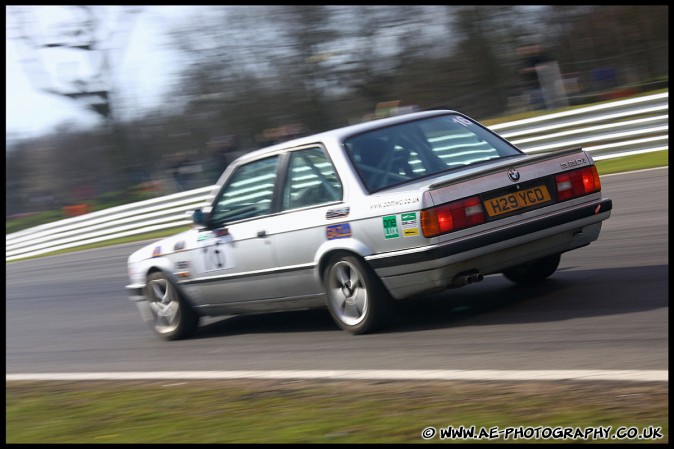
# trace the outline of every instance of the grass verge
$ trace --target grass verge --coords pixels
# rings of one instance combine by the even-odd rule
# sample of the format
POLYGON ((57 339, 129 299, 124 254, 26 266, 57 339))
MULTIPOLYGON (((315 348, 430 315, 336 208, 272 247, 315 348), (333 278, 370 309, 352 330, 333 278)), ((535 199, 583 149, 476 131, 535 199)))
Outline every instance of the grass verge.
POLYGON ((587 439, 514 439, 512 432, 509 439, 481 440, 501 443, 546 442, 601 442, 668 443, 668 384, 662 383, 586 382, 575 381, 555 382, 374 381, 319 381, 227 380, 223 381, 159 381, 117 382, 107 381, 67 382, 30 382, 12 381, 6 383, 6 443, 421 443, 421 431, 430 426, 439 431, 429 442, 474 442, 478 440, 440 439, 440 428, 461 426, 490 429, 497 427, 504 432, 507 427, 581 429, 611 426, 611 436, 622 427, 634 429, 636 433, 659 431, 661 438, 615 440, 591 436, 587 439))
POLYGON ((648 153, 596 161, 597 169, 600 175, 624 172, 668 166, 668 150, 648 153))

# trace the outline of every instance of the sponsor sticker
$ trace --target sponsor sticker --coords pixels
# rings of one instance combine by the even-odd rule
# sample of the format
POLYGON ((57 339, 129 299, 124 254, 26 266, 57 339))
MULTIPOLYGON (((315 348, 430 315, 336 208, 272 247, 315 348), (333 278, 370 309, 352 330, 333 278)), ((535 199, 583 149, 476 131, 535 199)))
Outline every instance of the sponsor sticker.
POLYGON ((384 216, 383 219, 384 235, 386 239, 400 238, 400 232, 397 223, 397 219, 396 215, 391 215, 389 216, 384 216))
POLYGON ((416 211, 407 213, 401 214, 401 225, 403 232, 403 236, 406 237, 419 236, 419 224, 416 211))
POLYGON ((202 241, 214 238, 215 236, 213 232, 211 231, 206 231, 200 233, 197 239, 197 241, 202 241))
POLYGON ((352 234, 350 226, 348 223, 344 223, 340 224, 332 225, 326 227, 326 236, 328 240, 347 238, 351 236, 352 234))
POLYGON ((468 120, 462 117, 458 116, 453 118, 453 121, 463 126, 469 126, 473 124, 468 120))
POLYGON ((214 231, 214 235, 217 237, 224 237, 229 235, 229 233, 228 228, 221 228, 223 229, 218 229, 214 231))
POLYGON ((410 204, 419 203, 420 201, 419 197, 408 197, 406 198, 394 199, 372 204, 370 205, 370 209, 374 210, 377 209, 389 208, 394 207, 398 207, 402 205, 410 204))
POLYGON ((349 206, 337 209, 329 209, 326 213, 326 219, 333 219, 344 218, 348 216, 350 212, 350 208, 349 206))

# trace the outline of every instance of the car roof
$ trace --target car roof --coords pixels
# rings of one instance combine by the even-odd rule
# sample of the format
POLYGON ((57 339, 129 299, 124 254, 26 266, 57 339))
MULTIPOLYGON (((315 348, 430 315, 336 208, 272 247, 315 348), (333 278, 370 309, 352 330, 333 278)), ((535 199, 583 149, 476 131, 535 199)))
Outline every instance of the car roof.
POLYGON ((432 110, 406 114, 384 118, 338 128, 323 132, 297 138, 249 152, 237 159, 241 162, 251 159, 255 159, 265 155, 273 153, 290 148, 303 146, 319 142, 332 141, 338 143, 353 135, 380 128, 423 118, 458 112, 451 110, 432 110))

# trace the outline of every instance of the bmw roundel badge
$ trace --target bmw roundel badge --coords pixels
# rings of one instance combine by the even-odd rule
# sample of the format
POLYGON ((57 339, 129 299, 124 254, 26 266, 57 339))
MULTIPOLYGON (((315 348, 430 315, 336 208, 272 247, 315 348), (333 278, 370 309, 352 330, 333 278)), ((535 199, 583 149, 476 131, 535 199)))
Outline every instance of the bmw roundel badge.
POLYGON ((515 169, 510 169, 508 172, 508 177, 514 182, 518 181, 520 178, 520 173, 515 169))

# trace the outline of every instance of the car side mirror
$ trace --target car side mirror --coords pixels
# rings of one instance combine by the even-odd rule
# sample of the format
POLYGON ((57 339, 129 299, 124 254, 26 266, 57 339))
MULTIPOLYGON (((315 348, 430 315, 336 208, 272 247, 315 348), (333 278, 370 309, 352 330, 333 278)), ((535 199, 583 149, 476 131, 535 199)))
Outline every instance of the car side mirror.
POLYGON ((202 226, 207 226, 209 217, 209 214, 204 212, 202 209, 198 209, 193 212, 192 217, 192 221, 196 224, 202 226))

